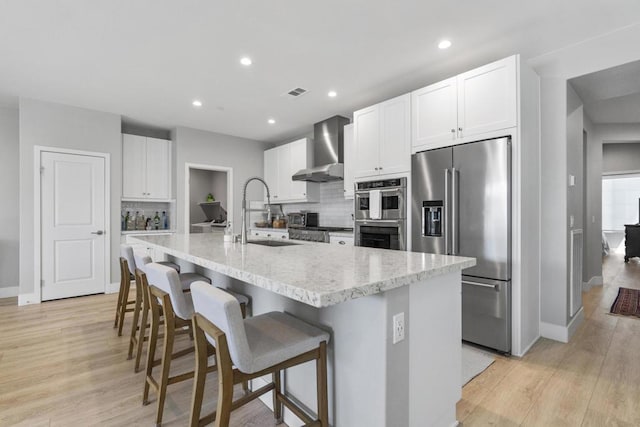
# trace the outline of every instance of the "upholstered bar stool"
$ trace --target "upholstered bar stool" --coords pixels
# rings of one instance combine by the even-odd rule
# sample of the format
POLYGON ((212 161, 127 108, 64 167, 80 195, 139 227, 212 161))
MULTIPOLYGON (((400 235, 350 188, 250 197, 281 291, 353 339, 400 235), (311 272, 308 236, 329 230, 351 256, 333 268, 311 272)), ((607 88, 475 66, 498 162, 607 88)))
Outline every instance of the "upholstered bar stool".
MULTIPOLYGON (((147 278, 145 272, 145 267, 152 262, 151 258, 145 253, 134 251, 133 253, 135 265, 137 266, 135 277, 136 277, 136 297, 134 309, 134 313, 129 346, 128 358, 132 359, 134 349, 136 349, 136 355, 134 367, 134 372, 138 372, 139 368, 144 341, 148 339, 146 335, 147 323, 150 304, 147 290, 148 286, 147 278)), ((211 279, 196 273, 179 273, 179 278, 183 292, 189 290, 189 285, 195 281, 203 281, 211 283, 211 279)), ((166 264, 158 263, 159 264, 172 267, 166 264)))
MULTIPOLYGON (((122 329, 126 312, 134 312, 136 308, 127 308, 131 305, 135 305, 136 300, 128 300, 129 296, 130 286, 131 281, 135 279, 135 273, 136 265, 132 246, 124 244, 121 245, 120 267, 121 273, 121 279, 118 297, 114 324, 114 328, 118 327, 118 336, 122 336, 122 329)), ((180 273, 180 266, 171 262, 161 262, 161 264, 171 267, 180 273)))
POLYGON ((228 294, 203 282, 194 282, 191 287, 195 313, 192 320, 196 351, 196 366, 190 423, 191 427, 202 426, 215 421, 216 427, 228 427, 231 411, 253 400, 263 394, 273 390, 274 416, 278 422, 282 416, 283 404, 310 426, 328 427, 327 367, 326 360, 326 346, 329 340, 328 333, 285 313, 271 312, 243 320, 238 302, 228 294), (280 378, 280 371, 312 360, 316 360, 317 392, 317 420, 313 418, 284 394, 280 378), (207 363, 210 344, 215 347, 219 389, 216 412, 200 418, 206 375, 212 368, 207 363), (269 374, 273 376, 272 382, 238 399, 233 402, 233 388, 236 384, 269 374))

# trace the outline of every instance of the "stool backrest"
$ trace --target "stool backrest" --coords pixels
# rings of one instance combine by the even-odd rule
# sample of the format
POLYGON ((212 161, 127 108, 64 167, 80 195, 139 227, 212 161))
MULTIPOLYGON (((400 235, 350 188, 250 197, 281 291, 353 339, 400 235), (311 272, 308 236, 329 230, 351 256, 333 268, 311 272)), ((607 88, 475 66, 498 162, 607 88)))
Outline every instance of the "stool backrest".
POLYGON ((156 263, 150 263, 145 265, 145 272, 147 279, 149 285, 153 285, 165 292, 169 294, 170 298, 175 314, 179 317, 186 320, 190 319, 193 314, 193 306, 187 299, 187 294, 183 293, 180 279, 178 274, 175 269, 156 263))
POLYGON ((135 260, 136 267, 142 271, 145 272, 146 265, 152 263, 152 261, 151 257, 146 254, 142 252, 137 251, 133 251, 133 256, 135 260))
POLYGON ((121 244, 120 247, 121 252, 121 256, 127 260, 128 267, 131 275, 135 275, 136 263, 135 261, 133 247, 125 244, 121 244))
MULTIPOLYGON (((194 311, 200 314, 225 333, 228 343, 230 356, 234 364, 240 371, 247 372, 251 372, 251 368, 253 356, 248 343, 244 322, 239 303, 235 297, 203 281, 198 281, 191 284, 191 290, 194 307, 194 311)), ((211 344, 215 346, 215 342, 211 337, 207 335, 207 339, 211 344)))

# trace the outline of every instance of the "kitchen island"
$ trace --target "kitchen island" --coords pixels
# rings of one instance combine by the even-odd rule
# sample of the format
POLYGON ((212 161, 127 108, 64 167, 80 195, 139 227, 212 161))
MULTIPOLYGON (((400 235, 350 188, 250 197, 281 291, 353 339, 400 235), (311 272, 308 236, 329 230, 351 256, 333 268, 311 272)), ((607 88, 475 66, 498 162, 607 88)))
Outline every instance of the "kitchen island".
MULTIPOLYGON (((257 314, 274 310, 286 311, 331 332, 328 357, 330 420, 333 427, 420 426, 451 426, 456 424, 455 406, 461 395, 460 360, 461 344, 461 270, 475 264, 474 258, 467 258, 318 243, 301 243, 275 247, 252 243, 245 245, 223 242, 223 236, 208 234, 176 234, 168 236, 146 236, 134 238, 159 252, 163 252, 188 269, 191 263, 200 272, 212 277, 214 283, 250 295, 253 313, 257 314), (404 316, 403 339, 394 344, 394 315, 404 316)), ((287 392, 313 410, 315 406, 315 367, 308 364, 287 371, 285 378, 287 392)), ((292 427, 301 423, 289 412, 284 419, 292 427)))

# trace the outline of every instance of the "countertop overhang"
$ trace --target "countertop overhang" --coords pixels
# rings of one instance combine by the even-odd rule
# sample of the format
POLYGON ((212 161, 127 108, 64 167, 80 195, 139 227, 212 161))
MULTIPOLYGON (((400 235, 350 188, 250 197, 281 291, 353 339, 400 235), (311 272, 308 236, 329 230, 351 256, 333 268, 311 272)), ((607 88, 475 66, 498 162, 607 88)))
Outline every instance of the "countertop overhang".
POLYGON ((476 264, 475 258, 441 255, 319 243, 307 243, 278 247, 224 242, 222 234, 183 234, 140 236, 131 239, 175 257, 315 307, 325 307, 358 298, 379 293, 471 267, 476 264))

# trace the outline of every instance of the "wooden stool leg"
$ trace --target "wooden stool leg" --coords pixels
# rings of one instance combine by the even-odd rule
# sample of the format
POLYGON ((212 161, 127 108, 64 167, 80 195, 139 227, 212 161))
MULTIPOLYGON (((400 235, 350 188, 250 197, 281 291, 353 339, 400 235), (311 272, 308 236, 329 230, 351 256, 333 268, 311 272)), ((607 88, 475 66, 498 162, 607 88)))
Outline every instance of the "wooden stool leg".
POLYGON ((130 285, 130 280, 126 280, 121 287, 123 293, 122 300, 120 306, 120 310, 118 322, 118 336, 122 336, 122 332, 126 310, 127 302, 129 297, 130 285))
MULTIPOLYGON (((245 395, 248 395, 250 392, 249 386, 249 382, 247 381, 243 381, 242 383, 242 387, 245 395)), ((240 305, 241 313, 244 320, 246 317, 247 311, 247 307, 245 303, 241 303, 240 305)))
POLYGON ((147 359, 146 368, 146 372, 143 396, 143 405, 147 405, 149 403, 148 398, 150 385, 149 381, 152 377, 153 367, 158 336, 159 324, 159 314, 156 310, 152 310, 151 317, 150 333, 148 343, 147 359))
POLYGON ((218 369, 218 394, 216 415, 215 424, 216 427, 228 427, 232 408, 233 398, 233 391, 234 377, 231 359, 230 360, 228 345, 225 338, 224 340, 216 340, 216 362, 218 369))
POLYGON ((136 296, 133 314, 132 326, 131 330, 129 346, 127 359, 130 360, 133 356, 133 351, 134 347, 137 343, 136 341, 137 337, 136 337, 138 330, 139 320, 142 302, 142 297, 141 293, 140 284, 136 282, 136 296))
POLYGON ((195 337, 195 350, 196 354, 194 380, 192 399, 192 404, 190 418, 190 427, 199 427, 200 423, 200 417, 204 394, 204 390, 208 365, 208 360, 207 341, 205 335, 202 330, 197 327, 197 320, 194 316, 192 320, 192 327, 195 337))
POLYGON ((281 382, 281 371, 276 371, 272 374, 273 382, 275 385, 275 389, 272 391, 273 395, 273 399, 274 417, 277 425, 283 422, 283 412, 282 414, 283 407, 282 402, 278 399, 278 395, 282 393, 281 382))
POLYGON ((142 353, 145 337, 147 326, 149 308, 145 301, 143 303, 141 317, 140 328, 139 326, 137 345, 134 372, 139 372, 140 364, 142 353))
POLYGON ((323 341, 320 345, 319 350, 319 356, 316 362, 317 380, 317 390, 318 412, 318 419, 320 422, 322 427, 329 427, 328 416, 327 371, 326 346, 326 342, 323 341))
POLYGON ((164 345, 161 366, 161 374, 159 382, 156 417, 156 426, 161 425, 165 401, 173 350, 175 327, 173 316, 169 315, 165 315, 164 340, 164 345))
POLYGON ((118 293, 117 306, 115 316, 114 324, 113 328, 117 328, 119 319, 120 317, 120 313, 122 304, 123 288, 123 284, 121 280, 121 282, 118 293))

